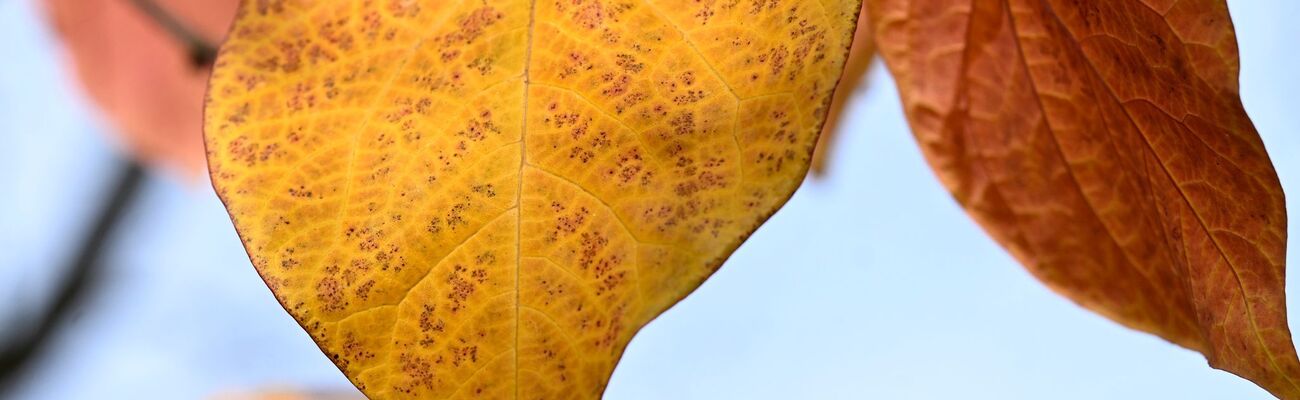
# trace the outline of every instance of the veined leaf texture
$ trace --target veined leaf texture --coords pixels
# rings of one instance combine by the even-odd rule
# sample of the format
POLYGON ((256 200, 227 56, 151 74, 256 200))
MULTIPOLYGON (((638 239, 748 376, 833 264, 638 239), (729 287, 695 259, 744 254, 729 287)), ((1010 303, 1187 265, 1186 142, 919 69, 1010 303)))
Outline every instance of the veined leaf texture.
POLYGON ((806 0, 720 1, 602 0, 522 1, 245 1, 219 57, 210 86, 205 125, 211 173, 254 264, 279 300, 358 387, 374 398, 594 398, 600 395, 626 344, 638 329, 705 280, 755 228, 785 202, 802 180, 846 56, 861 4, 856 1, 806 0))
MULTIPOLYGON (((864 10, 855 2, 780 0, 726 1, 245 1, 213 75, 205 119, 212 177, 256 266, 277 297, 357 386, 371 396, 586 398, 599 396, 623 348, 639 328, 704 281, 748 235, 785 201, 801 181, 845 59, 859 10, 866 16, 858 39, 873 38, 896 81, 917 140, 941 180, 976 220, 1040 280, 1081 305, 1124 324, 1205 354, 1212 365, 1252 380, 1282 399, 1300 398, 1299 368, 1286 320, 1284 296, 1285 214, 1282 191, 1264 148, 1237 95, 1238 60, 1230 16, 1223 0, 1070 1, 1066 0, 870 0, 864 10)), ((867 62, 852 62, 847 81, 861 77, 867 62)))
POLYGON ((1111 319, 1205 354, 1211 365, 1252 380, 1280 398, 1300 399, 1300 371, 1286 319, 1284 292, 1286 217, 1282 190, 1262 142, 1242 106, 1237 91, 1238 62, 1235 38, 1226 3, 1221 0, 1072 1, 1068 0, 872 0, 868 11, 880 50, 896 80, 911 126, 923 151, 942 182, 975 219, 1034 274, 1057 292, 1111 319))

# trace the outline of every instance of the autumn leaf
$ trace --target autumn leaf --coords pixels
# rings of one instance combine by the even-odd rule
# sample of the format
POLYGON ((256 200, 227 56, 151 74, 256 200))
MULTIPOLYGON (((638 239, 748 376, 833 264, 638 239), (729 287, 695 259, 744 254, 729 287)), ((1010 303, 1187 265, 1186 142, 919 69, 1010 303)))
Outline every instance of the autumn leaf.
POLYGON ((869 12, 881 52, 896 79, 911 126, 929 162, 956 198, 983 227, 1044 283, 1078 303, 1123 324, 1203 353, 1213 366, 1250 379, 1282 399, 1300 399, 1300 370, 1286 320, 1284 294, 1285 213, 1282 190, 1264 147, 1241 104, 1237 91, 1238 59, 1232 24, 1223 0, 1081 2, 1060 0, 953 1, 949 0, 871 0, 869 12))
POLYGON ((866 15, 867 7, 865 3, 861 11, 848 58, 830 106, 830 110, 815 149, 810 169, 811 177, 818 178, 826 175, 837 139, 844 129, 840 122, 846 109, 848 100, 866 91, 864 83, 877 54, 869 19, 866 15))
POLYGON ((705 280, 753 230, 786 201, 802 179, 847 52, 860 7, 857 1, 698 2, 691 0, 590 0, 569 2, 299 1, 244 1, 214 70, 204 122, 212 177, 256 268, 279 300, 354 383, 372 398, 467 397, 593 398, 600 395, 628 340, 644 325, 705 280))
MULTIPOLYGON (((74 71, 89 96, 99 107, 112 125, 112 131, 123 139, 132 152, 142 159, 192 174, 202 170, 204 157, 201 130, 202 101, 208 76, 206 67, 195 67, 187 44, 175 37, 131 0, 44 0, 47 13, 65 47, 74 71)), ((237 0, 153 0, 155 4, 203 39, 215 44, 223 36, 233 16, 237 0)))

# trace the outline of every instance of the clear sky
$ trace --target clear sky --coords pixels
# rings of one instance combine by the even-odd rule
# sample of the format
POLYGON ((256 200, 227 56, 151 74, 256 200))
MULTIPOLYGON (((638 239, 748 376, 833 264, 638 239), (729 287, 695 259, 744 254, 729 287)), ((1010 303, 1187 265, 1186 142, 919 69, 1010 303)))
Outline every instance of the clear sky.
MULTIPOLYGON (((699 290, 645 328, 631 343, 608 388, 608 399, 954 399, 1268 399, 1254 384, 1208 367, 1200 355, 1119 326, 1061 299, 1033 279, 964 215, 928 171, 906 127, 892 81, 878 68, 866 93, 853 101, 829 179, 808 183, 699 290)), ((216 393, 272 387, 345 388, 349 384, 275 301, 250 266, 226 214, 205 181, 155 173, 110 252, 106 287, 72 324, 20 397, 36 399, 202 398, 216 393)), ((0 305, 0 318, 48 284, 50 269, 61 264, 106 187, 117 146, 103 134, 106 126, 66 78, 55 43, 28 0, 0 1, 0 189, 0 305)), ((1300 1, 1232 0, 1242 55, 1242 95, 1289 193, 1291 237, 1300 237, 1300 76, 1300 1)), ((1292 321, 1297 324, 1300 292, 1295 272, 1290 278, 1292 321)), ((1293 245, 1288 264, 1300 265, 1293 245)))

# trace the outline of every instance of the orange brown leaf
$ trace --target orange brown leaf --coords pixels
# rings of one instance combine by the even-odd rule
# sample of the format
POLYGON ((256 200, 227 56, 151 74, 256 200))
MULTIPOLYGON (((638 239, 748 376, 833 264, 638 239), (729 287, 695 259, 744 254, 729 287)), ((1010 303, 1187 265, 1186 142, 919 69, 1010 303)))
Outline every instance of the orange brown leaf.
POLYGON ((357 386, 372 398, 449 397, 598 398, 623 350, 635 332, 706 279, 752 231, 787 200, 802 179, 846 55, 860 5, 858 1, 770 0, 742 3, 686 0, 476 1, 244 1, 213 73, 204 126, 213 180, 256 267, 278 299, 357 386))
POLYGON ((1300 399, 1300 370, 1286 320, 1284 296, 1285 214, 1282 190, 1263 145, 1242 106, 1237 91, 1238 60, 1234 32, 1223 0, 1072 1, 1066 0, 871 0, 869 12, 881 52, 895 77, 915 136, 940 179, 975 219, 1034 274, 1052 288, 1088 308, 1135 329, 1149 332, 1204 354, 1212 366, 1243 376, 1283 399, 1300 399))
MULTIPOLYGON (((202 100, 208 76, 207 67, 193 65, 188 48, 130 0, 45 0, 45 7, 66 49, 77 76, 89 96, 103 111, 116 133, 139 158, 193 174, 203 168, 203 153, 201 127, 202 100)), ((156 4, 204 39, 214 43, 222 37, 233 18, 237 0, 154 0, 156 4)))

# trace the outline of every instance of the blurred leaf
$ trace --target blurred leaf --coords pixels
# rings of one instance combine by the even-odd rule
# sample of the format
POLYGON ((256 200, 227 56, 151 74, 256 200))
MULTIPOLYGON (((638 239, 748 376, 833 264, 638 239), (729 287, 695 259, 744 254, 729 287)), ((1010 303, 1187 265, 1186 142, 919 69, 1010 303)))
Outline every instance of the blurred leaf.
MULTIPOLYGON (((58 32, 77 77, 90 97, 101 110, 132 152, 141 159, 193 174, 203 170, 203 152, 201 136, 202 99, 205 91, 208 67, 193 65, 190 47, 130 0, 44 0, 51 21, 58 32)), ((203 39, 215 44, 222 36, 233 17, 238 0, 151 0, 203 39)))
POLYGON ((700 285, 752 231, 786 201, 806 174, 811 151, 844 61, 861 3, 855 1, 724 4, 691 0, 520 2, 245 2, 214 70, 206 129, 214 184, 229 210, 253 262, 279 300, 358 387, 373 398, 524 395, 534 398, 598 398, 629 339, 646 323, 700 285))
POLYGON ((867 7, 864 3, 861 12, 849 56, 829 110, 828 116, 818 141, 811 164, 810 173, 815 178, 826 176, 837 138, 845 128, 840 122, 846 109, 849 99, 865 93, 867 89, 864 83, 869 75, 871 65, 876 58, 877 52, 868 18, 866 14, 867 7))
POLYGON ((1116 321, 1204 353, 1211 365, 1248 378, 1281 398, 1300 399, 1300 368, 1286 321, 1284 286, 1286 219, 1282 190, 1263 144, 1241 104, 1237 91, 1238 59, 1232 24, 1224 0, 1199 0, 1143 2, 892 0, 871 0, 870 13, 880 50, 896 79, 911 126, 928 160, 953 195, 983 227, 1041 280, 1070 299, 1116 321))

